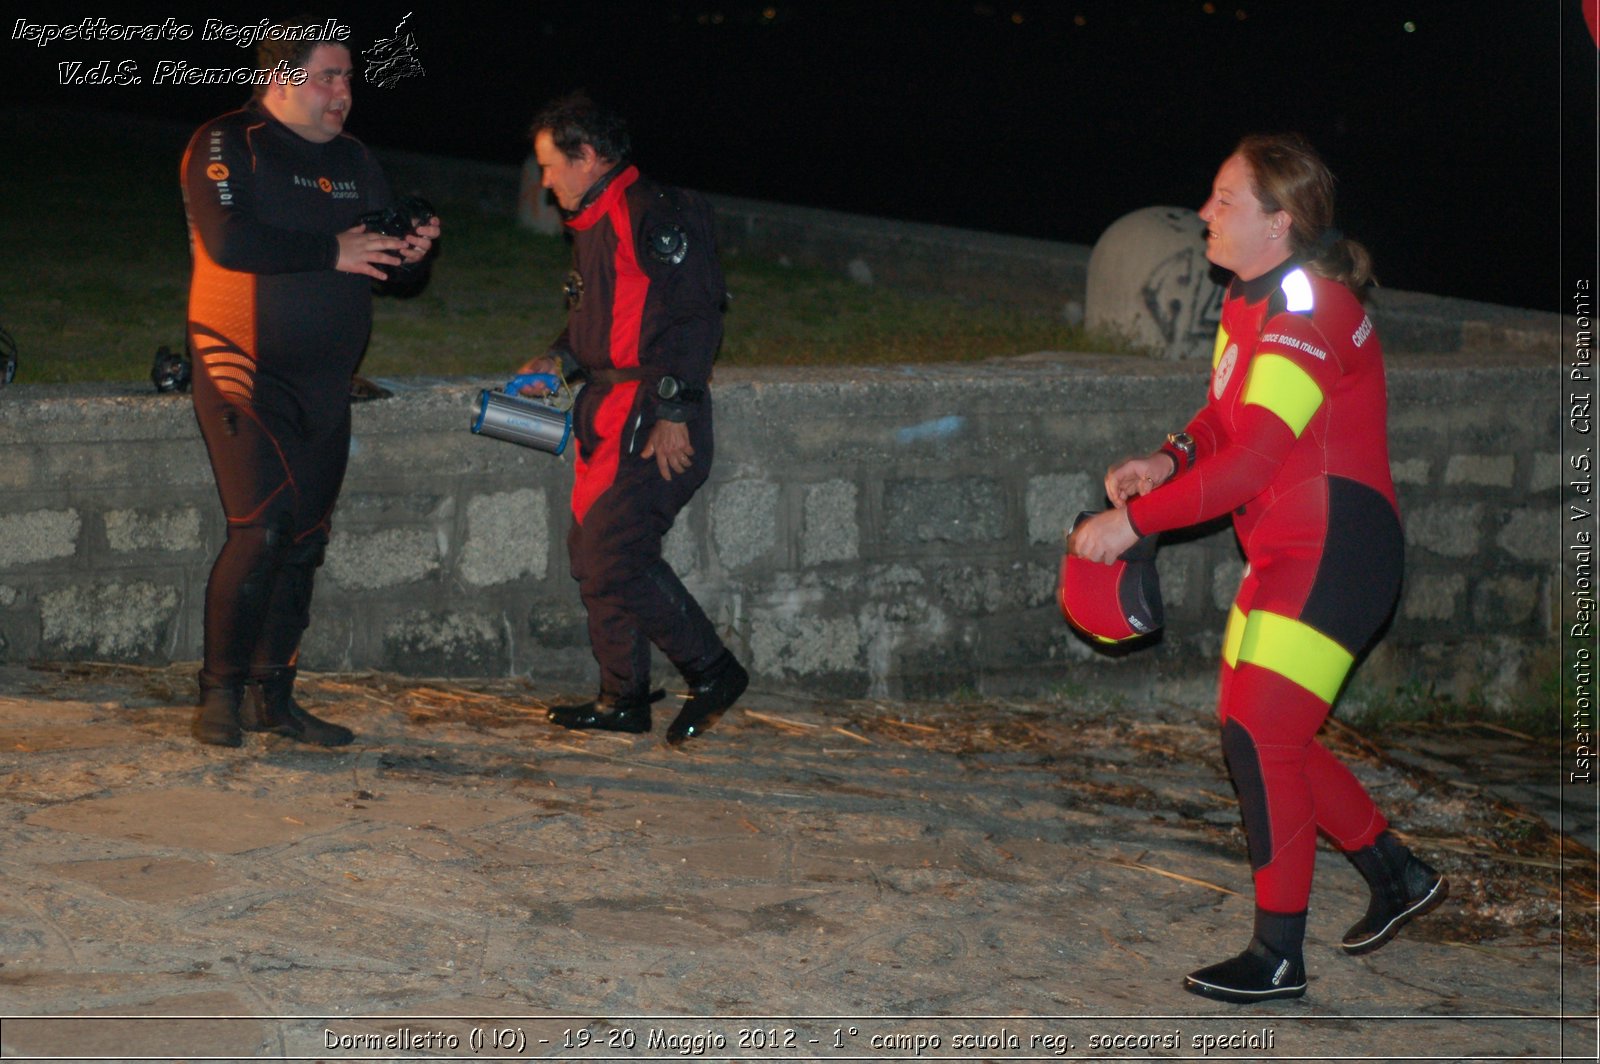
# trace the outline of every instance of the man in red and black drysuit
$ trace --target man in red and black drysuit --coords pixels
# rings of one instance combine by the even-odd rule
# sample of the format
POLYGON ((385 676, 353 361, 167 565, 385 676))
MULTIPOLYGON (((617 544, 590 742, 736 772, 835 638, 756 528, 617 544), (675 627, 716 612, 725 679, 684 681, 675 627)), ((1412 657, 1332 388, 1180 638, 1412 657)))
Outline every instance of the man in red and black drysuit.
POLYGON ((1386 621, 1401 589, 1404 543, 1387 450, 1387 403, 1382 352, 1372 324, 1352 288, 1311 266, 1323 255, 1359 277, 1367 268, 1330 225, 1301 234, 1300 252, 1291 252, 1292 227, 1313 224, 1282 206, 1263 206, 1247 152, 1258 150, 1268 164, 1306 169, 1306 183, 1321 178, 1322 163, 1299 138, 1257 138, 1224 163, 1201 218, 1207 222, 1208 258, 1235 273, 1224 302, 1207 403, 1159 452, 1112 467, 1105 481, 1115 508, 1091 520, 1088 535, 1074 534, 1073 551, 1109 562, 1142 535, 1178 529, 1230 514, 1249 566, 1226 625, 1219 697, 1223 752, 1239 795, 1256 889, 1255 935, 1245 954, 1190 974, 1186 990, 1237 1003, 1301 995, 1306 987, 1302 948, 1319 829, 1349 855, 1374 891, 1368 914, 1343 938, 1345 951, 1358 954, 1383 946, 1404 923, 1442 900, 1446 882, 1387 832, 1387 821, 1355 777, 1315 738, 1355 661, 1386 621))
POLYGON ((626 126, 618 116, 579 94, 547 105, 533 124, 535 154, 546 186, 554 192, 573 245, 573 267, 567 281, 568 324, 547 355, 528 361, 522 372, 561 372, 587 379, 574 405, 574 430, 578 451, 568 547, 571 570, 586 608, 591 646, 602 675, 596 700, 551 710, 551 720, 566 727, 641 733, 651 728, 650 646, 657 646, 688 682, 689 698, 667 731, 671 744, 702 733, 743 693, 749 677, 661 554, 663 537, 710 472, 714 444, 709 376, 721 339, 725 285, 716 254, 710 206, 699 194, 653 183, 627 162, 630 149, 626 126))
POLYGON ((403 239, 368 232, 357 221, 364 211, 390 206, 391 189, 373 156, 343 129, 350 109, 351 56, 345 46, 309 40, 269 40, 257 52, 261 67, 294 71, 261 87, 250 104, 202 126, 192 138, 180 168, 194 259, 188 319, 195 409, 227 520, 227 535, 207 584, 201 704, 191 730, 204 743, 238 747, 244 731, 270 731, 322 746, 349 743, 352 732, 307 713, 292 697, 300 638, 308 623, 315 569, 321 565, 350 447, 350 388, 370 332, 372 283, 405 264, 419 263, 439 233, 436 217, 403 239))

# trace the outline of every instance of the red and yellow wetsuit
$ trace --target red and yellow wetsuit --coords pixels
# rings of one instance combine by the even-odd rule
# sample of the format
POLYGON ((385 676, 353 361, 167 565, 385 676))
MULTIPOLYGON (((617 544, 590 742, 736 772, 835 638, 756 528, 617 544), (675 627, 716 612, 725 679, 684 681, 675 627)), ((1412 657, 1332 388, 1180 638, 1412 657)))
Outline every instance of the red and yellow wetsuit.
POLYGON ((1158 489, 1127 504, 1130 520, 1140 535, 1184 527, 1230 513, 1249 566, 1226 625, 1219 702, 1224 751, 1239 792, 1260 907, 1281 914, 1306 910, 1319 828, 1347 851, 1370 845, 1387 823, 1358 781, 1315 738, 1354 661, 1387 619, 1398 595, 1403 565, 1403 540, 1388 459, 1385 379, 1381 349, 1370 320, 1352 291, 1291 261, 1261 277, 1230 284, 1217 337, 1208 403, 1186 427, 1195 444, 1192 465, 1175 451, 1178 473, 1158 489))

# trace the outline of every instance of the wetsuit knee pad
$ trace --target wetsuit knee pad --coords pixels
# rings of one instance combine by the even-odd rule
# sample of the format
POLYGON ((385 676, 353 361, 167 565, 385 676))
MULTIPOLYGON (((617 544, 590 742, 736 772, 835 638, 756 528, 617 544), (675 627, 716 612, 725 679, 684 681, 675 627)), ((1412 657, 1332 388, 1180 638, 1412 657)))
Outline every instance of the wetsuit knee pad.
POLYGON ((1229 719, 1222 726, 1222 745, 1224 756, 1237 791, 1247 839, 1249 858, 1253 870, 1260 870, 1270 862, 1273 855, 1272 832, 1265 783, 1258 751, 1254 740, 1245 727, 1235 720, 1229 719))
POLYGON ((323 564, 326 550, 326 540, 318 538, 292 545, 285 553, 280 578, 286 582, 286 589, 290 596, 290 607, 295 616, 300 620, 302 628, 309 624, 310 603, 316 570, 323 564))
POLYGON ((325 537, 316 537, 291 545, 288 549, 285 563, 312 570, 319 568, 325 560, 327 541, 325 537))
POLYGON ((664 559, 657 559, 643 571, 642 576, 654 586, 665 602, 670 603, 673 609, 679 612, 685 612, 692 598, 676 573, 664 559))
POLYGON ((278 528, 259 525, 235 525, 228 528, 224 553, 233 559, 238 582, 236 588, 239 595, 246 598, 268 592, 289 554, 291 543, 289 536, 278 528))

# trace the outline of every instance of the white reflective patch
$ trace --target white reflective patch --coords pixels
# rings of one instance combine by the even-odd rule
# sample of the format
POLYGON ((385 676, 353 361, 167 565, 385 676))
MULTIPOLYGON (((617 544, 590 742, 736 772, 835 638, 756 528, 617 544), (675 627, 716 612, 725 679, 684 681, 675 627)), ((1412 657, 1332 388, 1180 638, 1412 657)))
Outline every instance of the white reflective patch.
POLYGON ((1302 269, 1295 269, 1286 274, 1281 283, 1281 287, 1287 298, 1287 310, 1294 312, 1308 311, 1314 309, 1314 297, 1311 283, 1309 278, 1302 269))

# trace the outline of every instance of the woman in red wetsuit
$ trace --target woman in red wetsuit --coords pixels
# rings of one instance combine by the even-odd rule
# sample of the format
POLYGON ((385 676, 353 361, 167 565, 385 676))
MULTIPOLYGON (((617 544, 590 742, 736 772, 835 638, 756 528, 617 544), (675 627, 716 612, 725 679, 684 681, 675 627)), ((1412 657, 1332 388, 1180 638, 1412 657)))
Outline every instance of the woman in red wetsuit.
POLYGON ((1105 477, 1113 508, 1078 527, 1070 547, 1075 554, 1108 564, 1143 535, 1176 529, 1230 514, 1249 566, 1225 627, 1219 701, 1223 752, 1239 796, 1256 890, 1255 934, 1244 953, 1188 975, 1186 990, 1236 1003, 1301 996, 1306 984, 1302 947, 1319 829, 1350 857, 1372 888, 1369 911, 1343 938, 1343 950, 1356 955, 1381 947, 1410 919, 1436 906, 1446 896, 1447 882, 1397 840, 1363 786, 1315 738, 1354 661, 1387 619, 1401 587, 1403 540, 1387 453, 1385 384, 1381 347, 1357 294, 1371 279, 1368 253, 1332 227, 1333 177, 1311 146, 1292 136, 1248 136, 1223 163, 1202 212, 1209 260, 1230 272, 1206 405, 1157 452, 1116 464, 1105 477))

